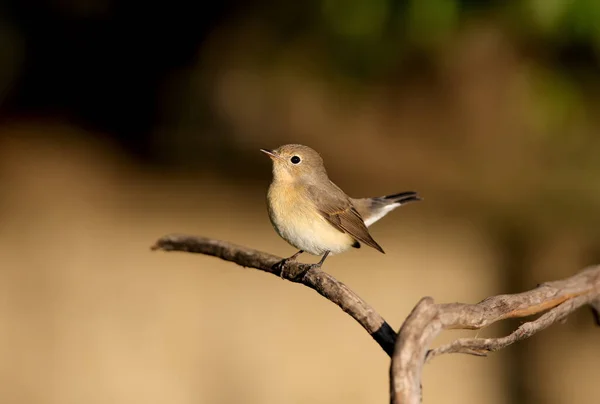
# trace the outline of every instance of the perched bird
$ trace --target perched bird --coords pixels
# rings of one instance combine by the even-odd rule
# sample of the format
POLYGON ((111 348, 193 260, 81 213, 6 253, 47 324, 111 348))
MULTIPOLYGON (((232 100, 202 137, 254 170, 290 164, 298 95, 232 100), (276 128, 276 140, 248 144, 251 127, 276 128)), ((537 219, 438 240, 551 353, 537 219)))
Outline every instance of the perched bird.
POLYGON ((368 227, 399 206, 409 202, 422 200, 415 192, 406 192, 380 197, 355 199, 348 196, 329 179, 321 156, 314 150, 307 146, 296 144, 287 144, 274 150, 260 149, 272 159, 273 180, 268 190, 267 201, 269 218, 277 233, 290 244, 300 251, 277 264, 283 273, 286 262, 294 261, 303 251, 323 258, 311 267, 321 267, 328 255, 344 252, 352 247, 357 248, 363 243, 383 253, 384 251, 369 233, 368 227))

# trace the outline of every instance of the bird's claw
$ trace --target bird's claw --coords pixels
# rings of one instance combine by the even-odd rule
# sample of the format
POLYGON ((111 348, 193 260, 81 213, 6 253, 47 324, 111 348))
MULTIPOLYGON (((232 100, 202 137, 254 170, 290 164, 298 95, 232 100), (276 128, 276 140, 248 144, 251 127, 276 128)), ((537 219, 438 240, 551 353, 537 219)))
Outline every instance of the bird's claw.
POLYGON ((317 263, 308 265, 304 264, 306 268, 292 277, 285 272, 288 267, 288 263, 296 261, 294 260, 284 259, 274 264, 272 268, 279 273, 280 278, 285 279, 296 279, 299 277, 304 277, 308 272, 312 270, 321 268, 321 264, 317 263))
POLYGON ((312 270, 321 269, 322 264, 320 263, 316 263, 314 264, 310 264, 309 267, 304 273, 306 273, 312 270))
POLYGON ((282 259, 282 260, 273 265, 273 267, 272 267, 275 271, 279 271, 279 274, 282 279, 287 277, 285 275, 285 270, 287 266, 286 264, 289 262, 289 259, 282 259))

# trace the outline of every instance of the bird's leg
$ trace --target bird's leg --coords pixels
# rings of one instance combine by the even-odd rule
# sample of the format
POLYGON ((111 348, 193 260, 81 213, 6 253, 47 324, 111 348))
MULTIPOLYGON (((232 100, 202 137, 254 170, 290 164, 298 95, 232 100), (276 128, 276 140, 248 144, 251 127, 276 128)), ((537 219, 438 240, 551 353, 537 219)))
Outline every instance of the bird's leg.
POLYGON ((330 251, 326 251, 319 262, 315 264, 312 264, 310 269, 322 268, 321 267, 328 256, 330 253, 330 251))
POLYGON ((298 256, 304 252, 303 250, 299 250, 298 252, 294 254, 290 257, 282 260, 275 264, 273 267, 275 270, 280 270, 280 277, 284 279, 285 267, 288 262, 292 262, 296 260, 298 256))
POLYGON ((296 260, 299 255, 305 252, 303 250, 299 250, 298 252, 294 254, 290 257, 285 260, 288 261, 292 261, 296 260))

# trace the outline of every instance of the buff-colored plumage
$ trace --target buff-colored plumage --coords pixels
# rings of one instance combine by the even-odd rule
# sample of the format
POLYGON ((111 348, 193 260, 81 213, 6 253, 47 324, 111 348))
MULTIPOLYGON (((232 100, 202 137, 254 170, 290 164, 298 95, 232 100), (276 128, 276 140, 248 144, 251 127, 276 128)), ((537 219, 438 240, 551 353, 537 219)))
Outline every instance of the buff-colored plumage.
POLYGON ((268 193, 268 206, 269 216, 274 227, 278 234, 292 245, 297 248, 315 255, 321 255, 328 251, 334 254, 342 252, 351 247, 355 242, 352 236, 333 227, 318 210, 308 196, 305 186, 299 185, 280 186, 281 184, 273 183, 270 187, 268 193))
POLYGON ((355 199, 348 196, 328 178, 321 155, 307 146, 293 144, 282 146, 272 151, 260 149, 270 156, 273 162, 273 180, 269 188, 267 197, 269 217, 277 233, 290 244, 302 251, 317 255, 337 254, 354 247, 358 248, 362 243, 384 252, 368 231, 369 226, 403 203, 420 199, 413 191, 384 197, 355 199))

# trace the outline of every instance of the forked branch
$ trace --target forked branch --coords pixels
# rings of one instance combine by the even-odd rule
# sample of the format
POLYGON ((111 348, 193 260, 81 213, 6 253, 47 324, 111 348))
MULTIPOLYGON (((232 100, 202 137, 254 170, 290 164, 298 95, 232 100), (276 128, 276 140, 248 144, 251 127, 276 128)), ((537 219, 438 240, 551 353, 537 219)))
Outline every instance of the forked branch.
POLYGON ((440 354, 449 353, 462 353, 480 356, 506 347, 517 341, 527 338, 561 320, 581 306, 589 304, 598 319, 598 301, 600 297, 600 266, 592 266, 564 280, 545 283, 532 290, 518 294, 493 296, 488 298, 477 304, 435 304, 432 298, 426 297, 419 302, 403 324, 398 336, 390 370, 391 403, 416 404, 421 402, 421 376, 424 363, 440 354), (536 319, 522 324, 509 336, 497 338, 462 338, 437 348, 429 350, 430 343, 445 329, 481 329, 503 319, 527 317, 541 312, 546 312, 536 319))
MULTIPOLYGON (((320 269, 310 269, 310 265, 292 262, 286 265, 285 279, 306 285, 337 305, 357 321, 393 359, 390 369, 390 395, 392 403, 415 404, 421 402, 421 376, 424 363, 438 355, 448 353, 463 353, 482 356, 530 336, 561 320, 580 307, 587 304, 591 306, 598 324, 600 324, 600 266, 590 267, 571 277, 563 280, 545 283, 532 290, 518 294, 493 296, 475 304, 452 303, 448 304, 435 304, 432 298, 426 296, 418 303, 405 321, 397 335, 387 322, 369 305, 345 285, 320 269), (431 350, 429 348, 434 339, 445 329, 481 329, 503 319, 528 317, 539 313, 545 313, 534 320, 524 323, 508 336, 497 338, 463 338, 431 350)), ((223 241, 200 237, 174 234, 162 237, 152 246, 152 250, 180 251, 210 255, 248 267, 281 276, 281 271, 274 266, 283 258, 223 241)))

